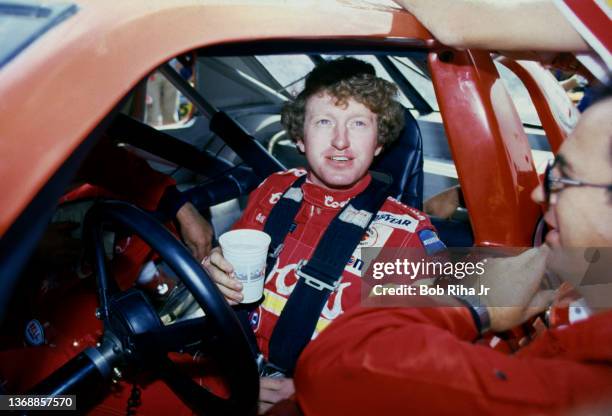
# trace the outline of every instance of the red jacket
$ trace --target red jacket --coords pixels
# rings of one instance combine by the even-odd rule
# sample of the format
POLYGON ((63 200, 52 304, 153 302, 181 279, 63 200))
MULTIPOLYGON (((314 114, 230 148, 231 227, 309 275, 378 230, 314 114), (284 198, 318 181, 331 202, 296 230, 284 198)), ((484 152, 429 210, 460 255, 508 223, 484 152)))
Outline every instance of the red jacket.
POLYGON ((298 362, 295 378, 298 401, 306 416, 347 415, 496 414, 558 414, 568 409, 585 405, 592 406, 597 401, 612 399, 612 312, 598 315, 566 327, 547 331, 529 345, 512 356, 472 343, 478 335, 468 309, 462 307, 452 308, 436 308, 356 309, 340 318, 323 334, 306 348, 298 362))
MULTIPOLYGON (((257 339, 258 345, 264 356, 268 357, 268 344, 275 324, 285 304, 297 281, 295 270, 298 262, 302 259, 309 259, 330 222, 347 202, 366 188, 372 178, 368 174, 349 190, 333 191, 318 186, 307 181, 302 187, 304 195, 304 201, 296 217, 297 228, 285 238, 283 250, 276 265, 267 277, 264 290, 265 300, 251 315, 251 323, 257 339)), ((361 292, 361 280, 360 275, 363 267, 359 247, 423 247, 417 233, 424 229, 434 229, 425 215, 392 199, 387 199, 346 266, 337 291, 331 294, 323 310, 315 331, 314 337, 343 312, 359 303, 361 292)), ((302 169, 292 169, 285 172, 273 174, 250 195, 248 204, 241 218, 232 228, 247 228, 263 230, 266 218, 287 188, 299 177, 307 173, 302 169)))

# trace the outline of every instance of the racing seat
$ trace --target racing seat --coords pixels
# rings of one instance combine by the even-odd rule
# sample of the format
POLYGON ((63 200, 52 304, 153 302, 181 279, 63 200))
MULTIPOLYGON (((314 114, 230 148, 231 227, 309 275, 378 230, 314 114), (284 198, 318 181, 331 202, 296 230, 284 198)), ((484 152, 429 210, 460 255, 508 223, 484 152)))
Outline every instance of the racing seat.
MULTIPOLYGON (((375 159, 370 169, 380 179, 378 172, 392 179, 389 195, 407 205, 421 210, 423 209, 424 163, 422 134, 416 120, 408 110, 404 109, 405 126, 397 140, 375 159)), ((463 247, 472 246, 474 241, 470 223, 466 222, 430 217, 432 223, 437 230, 439 238, 448 246, 463 247)))
POLYGON ((424 181, 423 162, 423 144, 419 125, 408 109, 404 109, 405 125, 398 139, 374 160, 370 170, 377 172, 390 177, 393 181, 390 188, 390 196, 409 206, 422 210, 423 204, 423 185, 424 181))

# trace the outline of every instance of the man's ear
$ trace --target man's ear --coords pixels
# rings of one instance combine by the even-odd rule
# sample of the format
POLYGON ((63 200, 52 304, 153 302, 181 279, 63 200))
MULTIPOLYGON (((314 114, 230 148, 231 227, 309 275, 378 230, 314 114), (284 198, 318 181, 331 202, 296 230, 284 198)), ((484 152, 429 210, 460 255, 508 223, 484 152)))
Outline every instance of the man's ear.
POLYGON ((305 153, 305 148, 303 139, 297 139, 296 142, 296 144, 301 153, 305 153))
POLYGON ((375 157, 379 155, 383 149, 384 146, 382 145, 378 145, 375 150, 374 155, 375 157))

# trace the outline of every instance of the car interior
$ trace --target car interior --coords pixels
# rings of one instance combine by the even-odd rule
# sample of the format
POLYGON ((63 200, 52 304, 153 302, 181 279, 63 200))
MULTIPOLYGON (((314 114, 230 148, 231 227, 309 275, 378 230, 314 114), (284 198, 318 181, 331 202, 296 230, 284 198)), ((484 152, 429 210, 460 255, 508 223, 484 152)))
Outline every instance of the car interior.
MULTIPOLYGON (((119 320, 110 312, 127 309, 130 314, 140 314, 142 326, 156 329, 136 342, 142 344, 158 344, 167 351, 195 351, 207 347, 219 356, 227 355, 227 349, 243 358, 232 365, 250 369, 247 347, 236 341, 238 330, 229 323, 220 295, 215 295, 210 282, 201 285, 197 262, 178 254, 180 243, 168 232, 159 229, 125 202, 107 201, 113 194, 89 189, 83 193, 72 193, 77 185, 81 190, 85 183, 74 184, 76 172, 98 152, 103 141, 144 161, 155 171, 174 178, 177 187, 212 224, 216 237, 227 231, 240 215, 250 192, 270 174, 283 169, 306 166, 306 162, 280 124, 280 109, 300 91, 305 75, 320 61, 341 56, 353 56, 373 64, 379 76, 395 82, 401 90, 398 99, 405 108, 405 127, 398 140, 377 158, 372 167, 373 175, 391 183, 391 196, 412 207, 422 209, 424 200, 459 182, 448 145, 428 68, 426 51, 374 47, 366 44, 256 42, 209 47, 178 56, 152 71, 168 80, 179 93, 177 122, 156 127, 146 123, 146 78, 137 83, 131 91, 99 125, 47 187, 50 199, 62 194, 62 202, 55 210, 54 222, 71 221, 79 224, 69 232, 71 237, 87 247, 88 261, 78 258, 78 264, 42 264, 36 257, 41 250, 34 250, 5 320, 0 342, 3 349, 19 345, 27 317, 49 313, 59 304, 53 293, 68 293, 81 284, 98 294, 103 303, 97 308, 108 321, 119 320), (123 286, 115 282, 114 273, 130 274, 133 284, 144 265, 123 263, 119 258, 131 256, 118 249, 135 233, 158 255, 135 256, 141 260, 155 259, 172 279, 183 283, 161 301, 146 301, 153 309, 142 306, 142 291, 124 291, 121 300, 109 295, 123 286), (191 69, 187 79, 176 67, 191 69), (221 348, 213 342, 216 337, 225 339, 221 348), (124 302, 133 306, 116 308, 113 303, 124 302), (152 311, 160 316, 165 328, 160 327, 152 311), (77 202, 86 203, 76 210, 70 210, 77 202), (201 316, 215 317, 212 324, 201 316), (99 274, 96 286, 91 274, 99 274), (106 201, 91 208, 93 202, 106 201), (215 333, 209 337, 201 335, 206 332, 215 333)), ((521 115, 534 154, 545 160, 551 149, 523 86, 513 73, 496 63, 514 99, 525 101, 530 109, 521 115)), ((469 247, 474 244, 468 211, 462 206, 449 218, 432 219, 442 240, 449 246, 469 247)), ((178 391, 186 402, 202 408, 222 407, 215 395, 204 396, 164 360, 164 380, 178 391)), ((39 387, 41 392, 66 384, 67 369, 46 379, 39 387)), ((253 394, 245 379, 230 378, 231 389, 246 397, 253 394)), ((150 209, 149 214, 172 227, 172 221, 162 210, 150 209)), ((119 173, 124 169, 120 159, 103 161, 119 173)), ((145 351, 140 362, 146 362, 149 349, 135 346, 137 351, 145 351)), ((31 246, 42 244, 33 232, 31 246)), ((49 208, 41 206, 33 209, 44 211, 49 208)), ((123 332, 133 335, 133 328, 123 332)))

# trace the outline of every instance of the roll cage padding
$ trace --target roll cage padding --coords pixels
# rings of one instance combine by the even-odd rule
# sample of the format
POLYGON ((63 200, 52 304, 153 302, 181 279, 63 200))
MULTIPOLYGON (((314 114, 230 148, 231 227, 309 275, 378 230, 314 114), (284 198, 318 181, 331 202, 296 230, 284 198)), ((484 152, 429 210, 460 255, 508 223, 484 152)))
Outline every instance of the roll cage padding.
POLYGON ((423 164, 423 145, 421 132, 416 120, 408 110, 404 108, 405 125, 397 140, 384 150, 382 154, 376 158, 370 169, 377 172, 381 172, 391 176, 393 181, 389 190, 389 195, 409 206, 422 210, 423 202, 423 185, 424 181, 423 164))
POLYGON ((191 203, 201 211, 211 206, 237 198, 243 195, 248 195, 259 183, 257 178, 252 169, 244 166, 239 166, 217 179, 195 187, 183 192, 191 203))
POLYGON ((241 126, 227 114, 223 111, 219 111, 213 115, 210 121, 210 130, 217 134, 247 165, 251 167, 259 179, 261 181, 276 172, 285 170, 285 166, 273 156, 252 136, 241 126))
POLYGON ((106 133, 112 138, 132 145, 194 172, 208 176, 213 176, 232 167, 231 163, 206 151, 200 151, 194 146, 138 121, 124 114, 118 114, 106 133))
POLYGON ((158 205, 155 214, 160 221, 165 222, 174 219, 178 211, 185 203, 190 202, 202 213, 210 207, 248 194, 259 184, 259 180, 250 168, 243 166, 237 166, 227 172, 220 174, 219 177, 209 180, 202 184, 181 192, 174 185, 167 188, 158 205))

